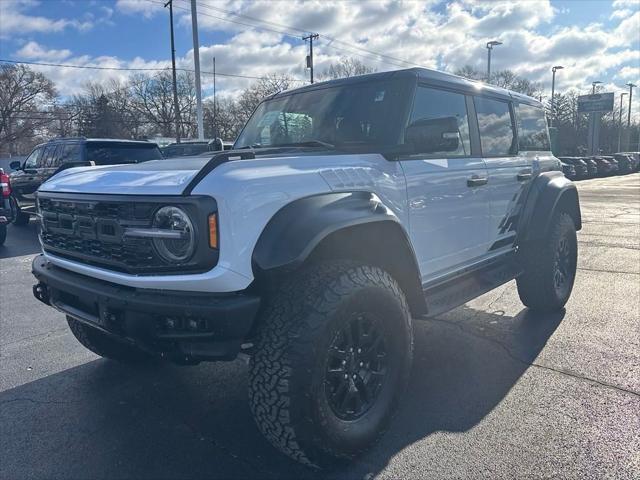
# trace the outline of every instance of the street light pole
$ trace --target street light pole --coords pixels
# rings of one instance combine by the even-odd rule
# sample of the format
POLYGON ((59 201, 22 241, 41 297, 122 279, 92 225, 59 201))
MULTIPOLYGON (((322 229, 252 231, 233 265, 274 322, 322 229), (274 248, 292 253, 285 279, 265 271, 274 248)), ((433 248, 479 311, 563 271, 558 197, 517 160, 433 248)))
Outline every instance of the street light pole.
POLYGON ((198 140, 204 140, 203 112, 202 103, 200 71, 199 48, 197 17, 196 0, 191 0, 192 33, 193 37, 195 76, 196 99, 197 117, 198 140))
POLYGON ((551 126, 553 126, 553 121, 555 118, 555 103, 554 99, 555 85, 555 79, 556 71, 565 68, 562 66, 553 66, 552 69, 552 79, 551 100, 551 126))
POLYGON ((180 114, 177 90, 176 68, 175 59, 174 29, 173 26, 173 7, 172 0, 170 0, 164 5, 165 9, 169 5, 170 21, 170 35, 171 43, 172 65, 173 94, 176 128, 176 143, 180 143, 181 134, 180 133, 181 125, 180 114))
POLYGON ((493 40, 495 41, 493 41, 487 42, 486 47, 488 51, 487 66, 487 83, 490 83, 491 67, 491 53, 494 46, 502 45, 502 42, 493 40))
POLYGON ((623 101, 623 97, 628 94, 624 92, 620 94, 620 101, 619 122, 618 143, 617 151, 620 152, 621 148, 622 125, 622 119, 623 101))
POLYGON ((627 126, 628 130, 630 128, 631 116, 632 94, 632 89, 637 86, 636 85, 630 82, 625 85, 629 86, 629 102, 627 116, 627 126))

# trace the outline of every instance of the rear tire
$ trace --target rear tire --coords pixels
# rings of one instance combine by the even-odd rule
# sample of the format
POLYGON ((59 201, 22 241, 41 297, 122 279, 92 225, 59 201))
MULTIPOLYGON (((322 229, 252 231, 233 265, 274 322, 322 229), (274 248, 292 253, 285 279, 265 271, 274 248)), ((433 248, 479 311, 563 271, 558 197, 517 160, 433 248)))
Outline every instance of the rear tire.
POLYGON ((10 204, 13 214, 13 219, 12 223, 16 226, 24 226, 28 224, 30 219, 29 215, 21 211, 19 207, 15 198, 11 197, 10 200, 10 204))
POLYGON ((77 340, 86 348, 99 356, 120 362, 129 364, 138 363, 153 363, 157 359, 151 355, 113 339, 98 330, 85 325, 71 317, 67 316, 67 321, 71 331, 77 340))
POLYGON ((551 312, 559 310, 564 307, 570 296, 575 279, 577 263, 577 241, 575 225, 570 215, 563 212, 557 212, 553 217, 547 238, 525 246, 522 253, 524 272, 517 280, 517 286, 520 299, 524 305, 535 311, 546 312, 551 312))
POLYGON ((250 367, 250 406, 259 429, 274 446, 287 455, 304 464, 318 466, 359 455, 374 443, 384 432, 404 391, 409 378, 412 359, 413 339, 410 314, 405 297, 395 280, 386 272, 376 267, 362 266, 349 262, 333 262, 309 267, 286 283, 268 303, 264 310, 250 367))

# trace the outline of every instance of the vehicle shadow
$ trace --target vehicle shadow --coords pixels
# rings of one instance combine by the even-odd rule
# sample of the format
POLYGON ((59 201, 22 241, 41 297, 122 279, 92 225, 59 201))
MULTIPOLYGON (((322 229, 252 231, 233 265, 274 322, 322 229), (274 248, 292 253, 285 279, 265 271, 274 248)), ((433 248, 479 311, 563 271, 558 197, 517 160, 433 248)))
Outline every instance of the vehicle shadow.
POLYGON ((277 452, 262 438, 252 420, 247 401, 247 369, 244 362, 209 364, 186 368, 170 365, 130 368, 102 359, 93 361, 0 393, 0 448, 5 478, 296 478, 363 478, 380 472, 392 458, 408 446, 440 431, 464 432, 480 422, 501 402, 541 350, 562 320, 563 314, 541 317, 524 310, 514 317, 462 307, 440 318, 415 323, 415 363, 408 393, 390 430, 373 450, 361 459, 330 471, 316 472, 296 464, 277 452))
POLYGON ((22 226, 9 225, 5 244, 0 246, 0 259, 3 259, 40 253, 40 246, 38 238, 38 223, 33 219, 28 225, 22 226))

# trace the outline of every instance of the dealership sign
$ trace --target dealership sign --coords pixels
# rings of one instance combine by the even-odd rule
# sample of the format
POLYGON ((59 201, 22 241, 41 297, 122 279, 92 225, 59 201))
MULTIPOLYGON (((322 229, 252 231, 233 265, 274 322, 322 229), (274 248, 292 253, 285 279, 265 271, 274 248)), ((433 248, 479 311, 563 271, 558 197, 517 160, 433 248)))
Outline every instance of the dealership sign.
POLYGON ((578 113, 603 112, 608 112, 613 110, 614 106, 614 93, 604 93, 600 94, 584 95, 578 97, 578 113))

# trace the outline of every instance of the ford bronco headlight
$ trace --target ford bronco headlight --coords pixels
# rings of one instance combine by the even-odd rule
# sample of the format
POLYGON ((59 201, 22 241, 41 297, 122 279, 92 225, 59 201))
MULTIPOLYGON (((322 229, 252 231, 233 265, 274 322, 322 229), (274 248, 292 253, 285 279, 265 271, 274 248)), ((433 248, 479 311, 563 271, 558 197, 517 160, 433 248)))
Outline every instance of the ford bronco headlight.
POLYGON ((194 254, 196 239, 192 222, 186 212, 177 207, 171 206, 166 206, 161 208, 155 213, 153 221, 153 227, 158 232, 166 232, 166 236, 156 235, 153 239, 153 243, 159 255, 165 260, 172 263, 181 263, 187 261, 194 254))

